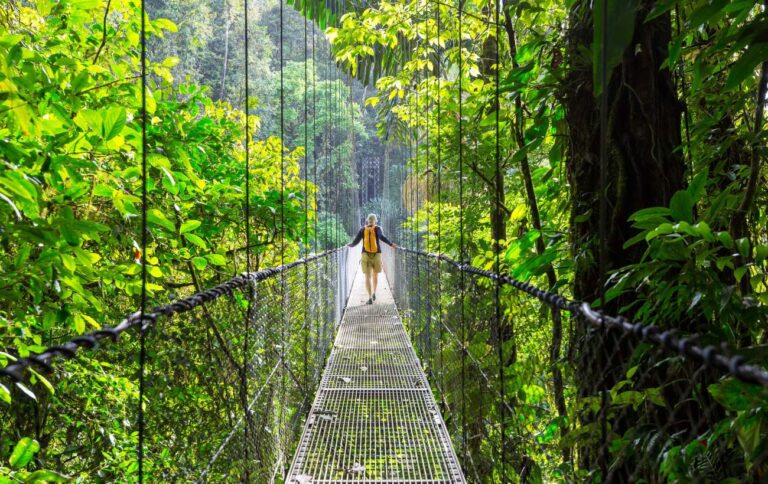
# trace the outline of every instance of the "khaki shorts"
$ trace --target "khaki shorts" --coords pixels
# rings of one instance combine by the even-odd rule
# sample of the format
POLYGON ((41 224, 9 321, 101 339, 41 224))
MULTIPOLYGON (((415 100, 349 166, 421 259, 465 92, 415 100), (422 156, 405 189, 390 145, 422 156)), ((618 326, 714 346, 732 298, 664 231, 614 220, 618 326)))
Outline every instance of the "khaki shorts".
POLYGON ((373 253, 363 252, 361 259, 361 266, 364 273, 367 274, 374 271, 378 273, 382 272, 382 264, 381 253, 373 253))

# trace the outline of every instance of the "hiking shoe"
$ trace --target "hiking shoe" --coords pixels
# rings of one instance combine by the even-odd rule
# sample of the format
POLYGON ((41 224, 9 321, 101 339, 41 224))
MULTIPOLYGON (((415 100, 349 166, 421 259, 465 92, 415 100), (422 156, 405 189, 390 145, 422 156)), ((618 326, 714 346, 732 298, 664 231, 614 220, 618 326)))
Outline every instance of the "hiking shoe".
POLYGON ((374 303, 373 302, 372 298, 369 298, 366 304, 370 305, 374 303))
POLYGON ((376 296, 375 293, 373 294, 371 299, 374 301, 376 300, 376 296))

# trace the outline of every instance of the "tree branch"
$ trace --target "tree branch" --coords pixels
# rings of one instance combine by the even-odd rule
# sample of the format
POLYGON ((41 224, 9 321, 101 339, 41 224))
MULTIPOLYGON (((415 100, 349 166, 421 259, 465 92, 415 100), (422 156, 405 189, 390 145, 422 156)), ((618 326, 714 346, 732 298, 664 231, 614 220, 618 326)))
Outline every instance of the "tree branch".
MULTIPOLYGON (((481 172, 477 166, 473 163, 467 162, 467 164, 471 170, 487 184, 490 188, 495 189, 496 186, 494 182, 481 172)), ((506 212, 509 216, 511 214, 511 210, 502 203, 499 203, 500 208, 506 212)))
POLYGON ((107 87, 113 86, 113 85, 141 78, 141 75, 138 75, 125 78, 112 81, 102 84, 91 87, 78 92, 74 95, 79 95, 84 94, 89 92, 107 87))
POLYGON ((101 43, 94 57, 92 64, 96 64, 102 51, 106 44, 107 36, 107 22, 112 0, 107 0, 107 3, 104 14, 102 28, 103 28, 102 37, 101 43))
MULTIPOLYGON (((552 321, 552 334, 549 359, 552 371, 555 402, 558 413, 562 418, 567 418, 567 408, 564 391, 563 375, 558 365, 561 353, 562 339, 562 313, 557 307, 551 307, 552 321)), ((520 163, 533 227, 541 234, 543 233, 540 213, 531 174, 529 159, 526 152, 520 163)), ((524 124, 525 120, 525 108, 520 95, 515 98, 515 119, 512 124, 513 134, 519 149, 525 150, 524 124)), ((508 0, 504 1, 505 12, 504 25, 510 45, 510 53, 514 70, 519 67, 516 58, 516 37, 509 10, 508 0)), ((545 271, 550 290, 557 285, 557 275, 552 264, 548 262, 545 271)), ((546 249, 543 239, 540 235, 535 242, 535 247, 538 255, 542 255, 546 249)), ((569 461, 571 457, 570 449, 564 447, 562 453, 564 461, 569 461)), ((563 426, 560 435, 565 436, 569 431, 568 427, 563 426)))
POLYGON ((233 255, 244 250, 256 248, 270 245, 274 243, 276 237, 277 231, 273 230, 271 234, 271 238, 263 242, 259 242, 253 243, 249 246, 245 246, 228 250, 225 255, 233 255))

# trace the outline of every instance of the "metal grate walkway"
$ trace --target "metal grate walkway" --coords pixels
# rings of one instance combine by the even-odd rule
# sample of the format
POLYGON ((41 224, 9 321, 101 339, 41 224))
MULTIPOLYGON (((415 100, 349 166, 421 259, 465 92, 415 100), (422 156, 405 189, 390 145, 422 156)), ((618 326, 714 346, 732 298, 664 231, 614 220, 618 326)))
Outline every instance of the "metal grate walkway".
POLYGON ((377 483, 465 483, 464 478, 448 434, 424 373, 402 324, 384 274, 380 274, 376 304, 367 305, 363 274, 358 272, 332 351, 294 459, 288 478, 288 483, 307 484, 361 482, 377 483))

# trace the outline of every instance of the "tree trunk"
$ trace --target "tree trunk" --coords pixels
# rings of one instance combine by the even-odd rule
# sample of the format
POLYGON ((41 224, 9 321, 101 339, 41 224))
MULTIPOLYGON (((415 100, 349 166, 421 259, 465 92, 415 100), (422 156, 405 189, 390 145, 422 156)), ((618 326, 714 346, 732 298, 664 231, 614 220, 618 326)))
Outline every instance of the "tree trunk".
MULTIPOLYGON (((593 94, 591 59, 583 53, 590 51, 593 38, 593 13, 590 0, 578 0, 570 9, 567 54, 570 67, 565 80, 566 112, 570 143, 567 164, 572 193, 571 236, 572 251, 575 263, 574 294, 576 299, 594 301, 601 295, 601 277, 597 262, 602 247, 606 271, 639 262, 645 248, 638 244, 623 250, 623 244, 634 234, 627 217, 644 207, 668 206, 672 194, 684 187, 684 162, 676 149, 681 143, 681 110, 669 69, 660 67, 667 57, 671 31, 670 15, 663 15, 646 23, 647 14, 655 0, 642 0, 636 17, 634 35, 620 63, 608 76, 606 91, 608 110, 607 135, 606 238, 599 241, 600 141, 600 102, 593 94)), ((623 377, 634 345, 625 338, 619 339, 617 335, 588 330, 585 322, 579 321, 576 326, 575 342, 577 359, 576 374, 579 397, 601 395, 623 377)), ((580 466, 591 469, 608 469, 606 441, 580 448, 580 466)), ((618 297, 603 308, 609 313, 616 313, 629 301, 618 297)), ((608 426, 607 431, 621 434, 632 423, 625 419, 608 426)), ((619 481, 628 476, 627 469, 618 469, 614 477, 619 481)), ((595 415, 582 416, 583 423, 595 422, 595 415)))

